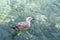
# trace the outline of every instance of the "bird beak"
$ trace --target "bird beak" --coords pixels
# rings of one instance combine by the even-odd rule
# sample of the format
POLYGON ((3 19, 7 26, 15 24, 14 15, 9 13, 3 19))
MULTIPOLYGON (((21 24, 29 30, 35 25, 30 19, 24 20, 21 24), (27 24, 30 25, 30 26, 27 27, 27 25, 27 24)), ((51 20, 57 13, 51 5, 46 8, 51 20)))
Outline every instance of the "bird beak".
POLYGON ((35 20, 35 18, 31 19, 34 20, 35 20))

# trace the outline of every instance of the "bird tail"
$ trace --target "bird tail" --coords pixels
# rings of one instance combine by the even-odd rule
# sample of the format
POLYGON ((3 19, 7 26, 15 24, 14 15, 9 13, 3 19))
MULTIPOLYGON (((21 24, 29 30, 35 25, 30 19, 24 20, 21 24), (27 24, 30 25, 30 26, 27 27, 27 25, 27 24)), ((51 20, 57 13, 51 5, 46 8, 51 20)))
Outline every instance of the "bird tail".
POLYGON ((12 27, 12 29, 17 29, 14 27, 12 27))
POLYGON ((15 30, 17 28, 15 27, 10 27, 15 30))
POLYGON ((16 26, 14 27, 10 27, 15 30, 19 28, 16 26))

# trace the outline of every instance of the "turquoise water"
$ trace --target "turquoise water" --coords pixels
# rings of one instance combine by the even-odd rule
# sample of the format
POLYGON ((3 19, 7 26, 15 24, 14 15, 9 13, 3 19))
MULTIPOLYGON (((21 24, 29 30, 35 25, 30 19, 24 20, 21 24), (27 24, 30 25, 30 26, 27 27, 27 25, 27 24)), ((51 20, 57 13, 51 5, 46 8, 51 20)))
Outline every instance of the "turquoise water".
POLYGON ((60 0, 0 0, 0 40, 60 40, 60 0), (17 31, 12 29, 11 27, 14 27, 18 22, 25 21, 26 16, 27 17, 30 16, 36 19, 32 21, 31 22, 31 26, 29 30, 25 30, 23 31, 19 30, 17 31))

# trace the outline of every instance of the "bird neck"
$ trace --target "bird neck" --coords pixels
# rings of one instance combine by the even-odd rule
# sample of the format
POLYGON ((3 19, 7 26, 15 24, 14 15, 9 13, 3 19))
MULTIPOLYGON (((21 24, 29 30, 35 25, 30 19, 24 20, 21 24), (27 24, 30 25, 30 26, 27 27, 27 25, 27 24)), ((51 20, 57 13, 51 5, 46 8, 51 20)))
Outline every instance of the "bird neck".
POLYGON ((29 25, 30 28, 30 23, 31 25, 30 21, 26 21, 26 24, 29 25))
POLYGON ((27 23, 30 24, 30 21, 26 20, 27 23))
POLYGON ((29 23, 31 22, 29 21, 25 21, 29 23))

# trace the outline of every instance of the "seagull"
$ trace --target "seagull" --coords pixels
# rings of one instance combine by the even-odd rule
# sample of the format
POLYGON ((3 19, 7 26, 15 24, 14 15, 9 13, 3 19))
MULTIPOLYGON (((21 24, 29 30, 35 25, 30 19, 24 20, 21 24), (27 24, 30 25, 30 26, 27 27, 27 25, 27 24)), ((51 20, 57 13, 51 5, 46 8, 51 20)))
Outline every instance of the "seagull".
POLYGON ((31 24, 31 20, 35 20, 31 17, 27 17, 24 22, 22 22, 16 23, 18 24, 14 27, 13 28, 13 29, 18 30, 28 30, 30 28, 31 24))

